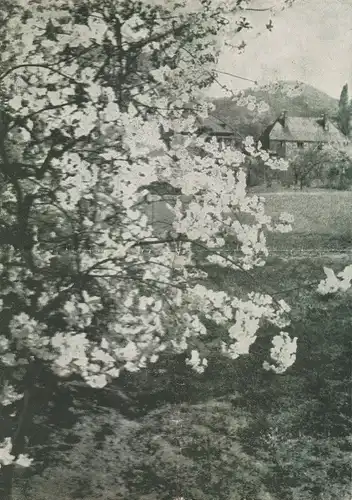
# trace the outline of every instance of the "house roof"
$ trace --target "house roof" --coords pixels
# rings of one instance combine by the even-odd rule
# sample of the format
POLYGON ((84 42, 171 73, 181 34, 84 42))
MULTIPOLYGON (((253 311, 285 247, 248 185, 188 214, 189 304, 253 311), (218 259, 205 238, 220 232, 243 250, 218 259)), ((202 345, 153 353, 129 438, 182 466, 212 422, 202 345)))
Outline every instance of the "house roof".
POLYGON ((308 142, 328 142, 345 143, 348 139, 327 119, 327 130, 324 131, 322 119, 311 117, 293 117, 287 116, 285 122, 285 126, 283 126, 280 119, 275 122, 269 132, 270 140, 308 142))
POLYGON ((235 132, 233 128, 219 118, 212 114, 206 118, 200 121, 200 127, 208 131, 212 134, 221 135, 235 135, 235 132))

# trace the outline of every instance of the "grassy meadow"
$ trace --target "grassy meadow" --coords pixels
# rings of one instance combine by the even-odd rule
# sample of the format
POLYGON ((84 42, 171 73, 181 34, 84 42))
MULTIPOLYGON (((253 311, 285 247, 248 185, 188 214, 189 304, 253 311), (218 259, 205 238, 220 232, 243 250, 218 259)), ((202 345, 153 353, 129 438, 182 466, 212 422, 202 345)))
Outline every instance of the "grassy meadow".
POLYGON ((311 190, 309 191, 286 191, 267 193, 261 194, 264 198, 268 213, 272 215, 277 215, 283 211, 293 214, 295 218, 294 232, 301 234, 325 234, 341 236, 347 234, 352 235, 352 191, 339 191, 311 190))
POLYGON ((294 216, 293 233, 282 235, 269 235, 268 242, 273 254, 277 255, 281 252, 285 254, 289 254, 293 257, 297 257, 304 251, 315 255, 332 253, 352 254, 352 191, 328 191, 314 189, 316 190, 271 192, 257 193, 265 198, 266 211, 269 215, 276 216, 283 212, 288 212, 294 216))

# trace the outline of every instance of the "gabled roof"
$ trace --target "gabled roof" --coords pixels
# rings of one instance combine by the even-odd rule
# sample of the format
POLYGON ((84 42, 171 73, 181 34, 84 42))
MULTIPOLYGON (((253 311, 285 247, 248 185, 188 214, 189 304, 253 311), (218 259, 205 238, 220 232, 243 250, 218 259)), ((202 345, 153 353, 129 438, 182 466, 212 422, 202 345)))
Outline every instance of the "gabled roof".
POLYGON ((273 125, 270 131, 268 131, 270 140, 308 142, 324 142, 346 143, 348 140, 344 134, 342 134, 332 122, 328 120, 326 122, 327 127, 324 131, 323 120, 315 117, 293 117, 287 116, 285 120, 285 126, 283 126, 282 122, 279 118, 273 125))
POLYGON ((235 131, 231 126, 215 116, 215 115, 211 114, 206 118, 200 121, 200 127, 205 130, 212 134, 217 135, 235 135, 235 131))

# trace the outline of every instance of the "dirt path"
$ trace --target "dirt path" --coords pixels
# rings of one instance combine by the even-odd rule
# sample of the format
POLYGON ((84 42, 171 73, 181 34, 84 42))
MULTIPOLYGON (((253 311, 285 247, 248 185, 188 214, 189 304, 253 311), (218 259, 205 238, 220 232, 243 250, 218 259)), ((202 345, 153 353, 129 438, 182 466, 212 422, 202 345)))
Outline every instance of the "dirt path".
POLYGON ((301 191, 272 191, 256 192, 250 193, 259 196, 298 196, 324 196, 328 195, 332 197, 352 197, 352 191, 334 191, 330 190, 320 191, 301 191))
POLYGON ((321 251, 314 249, 306 249, 300 250, 296 249, 292 250, 278 250, 271 249, 269 252, 269 257, 278 257, 284 260, 297 260, 311 258, 309 259, 320 258, 328 258, 334 260, 341 260, 341 261, 350 259, 352 263, 352 250, 344 252, 340 251, 321 251))

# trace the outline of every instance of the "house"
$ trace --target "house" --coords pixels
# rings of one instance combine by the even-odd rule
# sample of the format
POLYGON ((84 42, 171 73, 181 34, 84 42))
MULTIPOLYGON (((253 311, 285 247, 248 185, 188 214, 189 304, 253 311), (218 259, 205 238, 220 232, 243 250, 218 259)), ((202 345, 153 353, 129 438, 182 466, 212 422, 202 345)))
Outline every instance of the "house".
POLYGON ((222 119, 214 114, 210 114, 208 117, 200 121, 199 128, 199 133, 208 136, 209 138, 214 137, 219 141, 227 145, 237 145, 242 138, 235 128, 232 128, 231 125, 222 120, 222 119))
POLYGON ((330 144, 344 147, 349 144, 348 138, 329 120, 326 114, 322 114, 321 118, 313 117, 299 117, 289 116, 286 110, 272 124, 267 127, 260 138, 263 148, 280 156, 290 158, 302 149, 326 144, 330 144))

